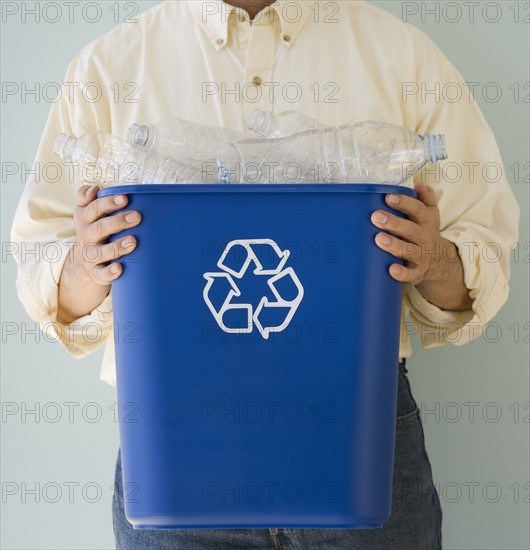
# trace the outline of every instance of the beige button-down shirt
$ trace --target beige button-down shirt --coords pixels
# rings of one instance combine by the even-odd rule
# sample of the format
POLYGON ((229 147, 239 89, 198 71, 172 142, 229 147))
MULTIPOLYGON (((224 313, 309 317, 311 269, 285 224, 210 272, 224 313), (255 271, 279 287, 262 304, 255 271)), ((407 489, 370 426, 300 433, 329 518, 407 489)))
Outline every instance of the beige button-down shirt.
POLYGON ((64 327, 56 322, 60 273, 70 247, 76 242, 73 217, 76 189, 83 183, 70 176, 52 152, 53 140, 62 132, 79 134, 98 129, 123 137, 129 125, 137 121, 154 122, 171 115, 195 122, 244 130, 250 114, 255 107, 279 112, 293 108, 330 125, 376 120, 398 124, 424 134, 445 133, 450 161, 423 171, 415 178, 434 187, 439 202, 442 236, 455 243, 462 257, 466 284, 473 300, 472 310, 463 312, 443 311, 426 300, 413 286, 404 284, 400 357, 411 355, 410 334, 418 333, 424 346, 431 347, 447 343, 464 344, 475 338, 508 298, 509 248, 517 239, 519 209, 509 185, 495 138, 459 73, 424 33, 364 1, 280 1, 261 12, 252 23, 245 12, 219 0, 195 1, 168 0, 142 14, 137 23, 125 23, 85 47, 69 65, 61 98, 53 105, 36 157, 35 173, 27 183, 14 219, 12 238, 19 248, 17 286, 20 299, 31 317, 48 333, 55 336, 74 357, 84 357, 106 342, 101 378, 115 385, 114 332, 111 294, 91 313, 64 327))

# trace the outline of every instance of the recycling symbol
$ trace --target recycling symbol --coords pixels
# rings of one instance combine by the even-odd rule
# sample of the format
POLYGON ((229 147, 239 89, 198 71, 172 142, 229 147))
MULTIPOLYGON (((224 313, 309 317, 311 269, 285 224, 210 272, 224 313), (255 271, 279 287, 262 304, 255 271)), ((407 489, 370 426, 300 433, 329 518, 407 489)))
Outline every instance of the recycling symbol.
POLYGON ((276 242, 270 239, 240 239, 229 242, 217 263, 221 271, 204 273, 206 284, 203 291, 203 296, 206 304, 220 328, 227 333, 252 333, 254 325, 264 339, 268 339, 271 332, 281 332, 289 325, 304 295, 304 288, 292 267, 284 268, 291 251, 286 249, 282 251, 276 242), (251 274, 257 277, 267 277, 267 285, 272 293, 273 299, 263 295, 254 309, 252 303, 243 303, 239 300, 244 299, 237 282, 243 283, 243 279, 251 265, 255 266, 251 274), (226 318, 235 313, 241 314, 243 321, 236 327, 230 325, 226 318), (229 265, 229 255, 235 252, 243 252, 242 258, 237 265, 229 265), (265 265, 259 252, 268 251, 269 262, 265 265), (218 296, 216 301, 212 295, 218 296), (289 298, 282 297, 281 293, 289 298))

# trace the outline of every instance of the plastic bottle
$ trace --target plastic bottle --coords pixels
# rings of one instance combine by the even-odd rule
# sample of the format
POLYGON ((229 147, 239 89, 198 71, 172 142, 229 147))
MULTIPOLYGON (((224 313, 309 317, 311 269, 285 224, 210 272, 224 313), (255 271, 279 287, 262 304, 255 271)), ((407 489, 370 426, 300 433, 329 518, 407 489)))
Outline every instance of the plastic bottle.
POLYGON ((221 172, 221 181, 228 183, 377 183, 401 184, 416 173, 428 162, 434 162, 447 159, 444 135, 429 135, 425 137, 400 126, 380 122, 368 121, 350 125, 306 131, 282 138, 249 139, 228 143, 220 149, 217 157, 221 172))
POLYGON ((244 133, 217 127, 202 125, 183 120, 177 117, 169 117, 162 120, 157 125, 136 123, 131 125, 127 131, 127 141, 132 144, 149 148, 161 154, 184 160, 192 160, 215 159, 218 149, 227 142, 239 140, 245 137, 244 133))
POLYGON ((271 111, 267 111, 256 109, 251 113, 248 122, 248 129, 260 138, 276 138, 285 137, 290 135, 308 130, 324 129, 325 125, 314 119, 307 117, 299 111, 293 110, 286 111, 273 115, 271 111))
POLYGON ((218 183, 218 167, 215 160, 192 163, 165 156, 145 148, 132 145, 113 135, 96 131, 80 136, 61 134, 54 143, 54 152, 63 159, 63 163, 71 163, 82 181, 101 186, 152 183, 218 183))

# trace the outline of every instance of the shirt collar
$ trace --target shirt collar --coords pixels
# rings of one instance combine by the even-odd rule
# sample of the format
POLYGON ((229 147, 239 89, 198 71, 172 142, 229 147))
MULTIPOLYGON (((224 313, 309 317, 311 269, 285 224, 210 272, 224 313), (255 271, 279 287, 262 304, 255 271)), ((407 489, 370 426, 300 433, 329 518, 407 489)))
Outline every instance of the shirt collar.
MULTIPOLYGON (((228 38, 228 25, 229 17, 233 12, 240 22, 244 18, 248 18, 246 12, 240 8, 228 4, 222 0, 187 0, 190 10, 197 23, 201 27, 217 50, 225 48, 228 38)), ((286 47, 291 47, 310 14, 310 8, 313 3, 307 1, 277 0, 274 4, 264 9, 256 16, 254 24, 272 24, 278 19, 281 29, 281 42, 286 47)))

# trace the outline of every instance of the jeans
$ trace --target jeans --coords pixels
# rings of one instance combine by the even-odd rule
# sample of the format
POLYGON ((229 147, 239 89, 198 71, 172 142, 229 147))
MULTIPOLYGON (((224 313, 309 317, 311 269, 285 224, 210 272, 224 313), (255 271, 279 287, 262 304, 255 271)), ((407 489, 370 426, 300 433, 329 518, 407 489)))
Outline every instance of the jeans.
POLYGON ((442 512, 437 492, 433 484, 430 462, 425 449, 423 429, 418 408, 410 389, 405 362, 399 364, 396 435, 391 516, 381 529, 365 530, 324 529, 237 529, 175 530, 135 530, 124 515, 121 461, 119 452, 116 466, 113 505, 113 522, 117 550, 214 550, 237 549, 246 550, 257 549, 280 550, 437 550, 441 549, 441 528, 442 512))

